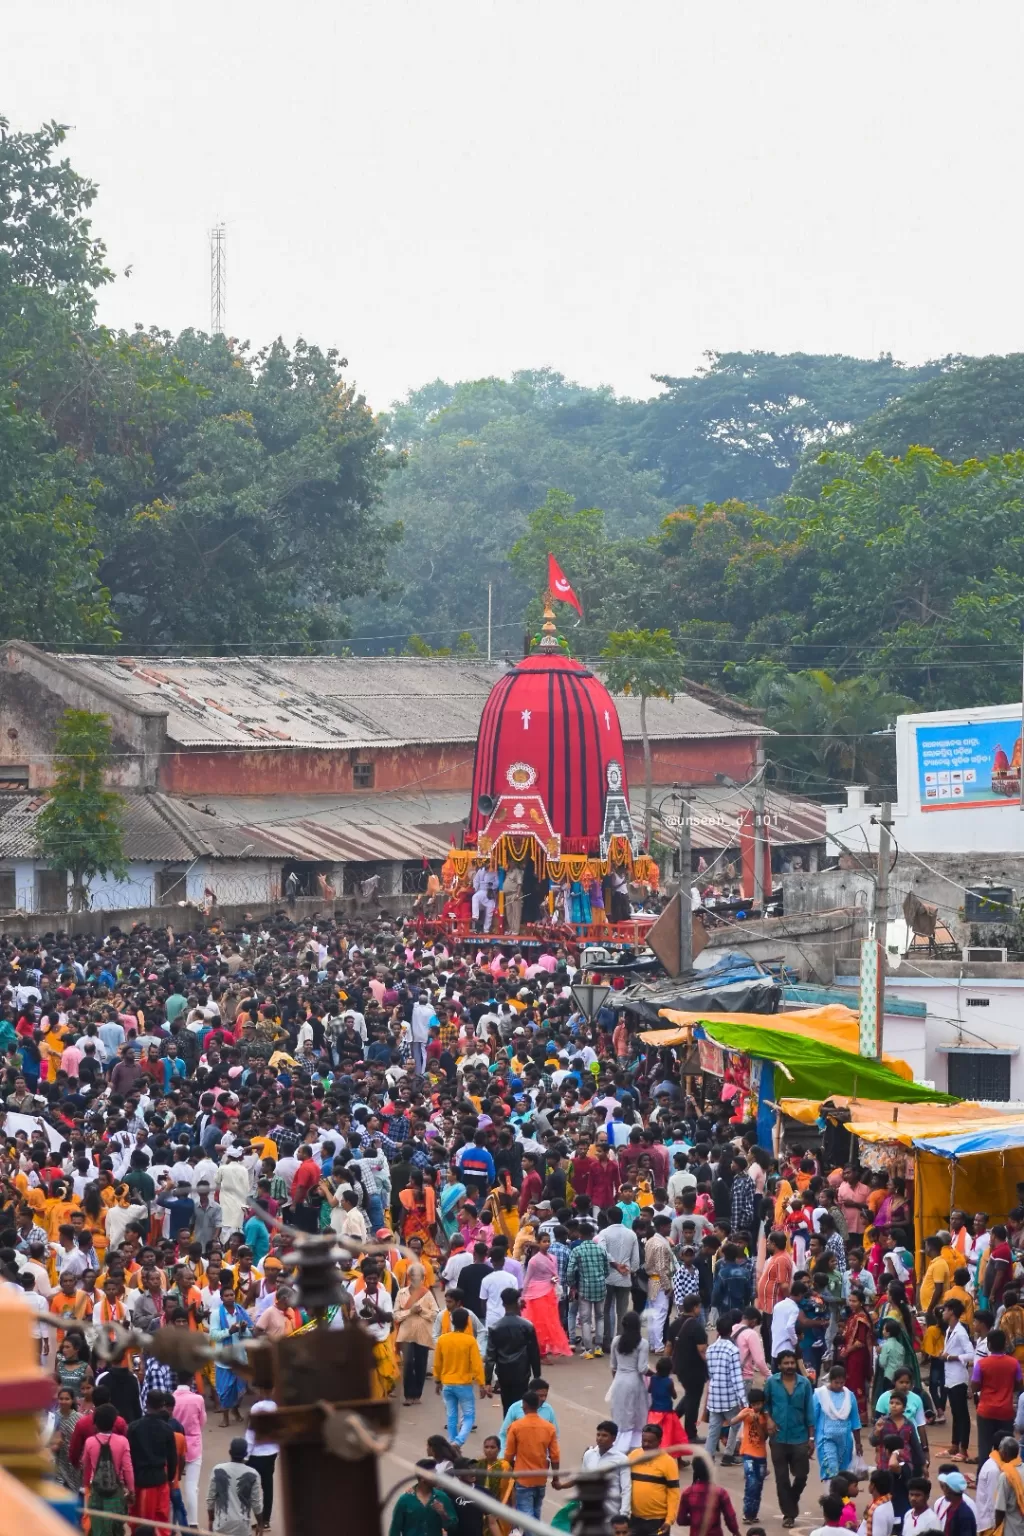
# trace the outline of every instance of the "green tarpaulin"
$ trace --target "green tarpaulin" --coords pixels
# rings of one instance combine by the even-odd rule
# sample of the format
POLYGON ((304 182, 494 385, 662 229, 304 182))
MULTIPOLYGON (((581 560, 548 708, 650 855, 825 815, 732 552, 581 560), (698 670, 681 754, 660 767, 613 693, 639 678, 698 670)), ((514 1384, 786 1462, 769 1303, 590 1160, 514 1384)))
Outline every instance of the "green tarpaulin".
POLYGON ((898 1103, 928 1102, 950 1104, 958 1102, 955 1097, 908 1081, 874 1059, 857 1056, 836 1047, 766 1027, 743 1026, 718 1022, 712 1017, 701 1020, 701 1026, 711 1040, 733 1051, 781 1065, 786 1070, 776 1076, 775 1096, 824 1100, 834 1094, 898 1103))

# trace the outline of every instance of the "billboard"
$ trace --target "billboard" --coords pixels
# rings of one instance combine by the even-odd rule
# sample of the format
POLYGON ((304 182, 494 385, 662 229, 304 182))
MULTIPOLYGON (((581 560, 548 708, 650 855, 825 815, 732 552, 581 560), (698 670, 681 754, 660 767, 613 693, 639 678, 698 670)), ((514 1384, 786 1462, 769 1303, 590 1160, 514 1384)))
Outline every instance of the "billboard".
POLYGON ((1021 726, 1018 719, 951 723, 947 725, 919 726, 915 728, 920 805, 923 811, 961 810, 985 807, 1020 807, 1021 781, 1021 726))

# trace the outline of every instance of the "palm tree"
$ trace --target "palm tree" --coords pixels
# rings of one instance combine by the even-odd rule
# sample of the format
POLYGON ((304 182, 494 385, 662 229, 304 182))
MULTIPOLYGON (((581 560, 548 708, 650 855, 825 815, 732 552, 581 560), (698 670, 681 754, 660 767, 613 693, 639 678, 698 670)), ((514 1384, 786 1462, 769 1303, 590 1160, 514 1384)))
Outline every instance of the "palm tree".
POLYGON ((790 772, 794 788, 803 788, 807 793, 820 795, 847 783, 864 783, 871 787, 894 784, 894 745, 891 729, 897 715, 913 708, 912 702, 888 689, 884 680, 864 675, 837 681, 825 671, 813 670, 799 673, 774 673, 762 680, 754 694, 754 703, 765 709, 765 723, 780 734, 770 747, 778 763, 790 772))

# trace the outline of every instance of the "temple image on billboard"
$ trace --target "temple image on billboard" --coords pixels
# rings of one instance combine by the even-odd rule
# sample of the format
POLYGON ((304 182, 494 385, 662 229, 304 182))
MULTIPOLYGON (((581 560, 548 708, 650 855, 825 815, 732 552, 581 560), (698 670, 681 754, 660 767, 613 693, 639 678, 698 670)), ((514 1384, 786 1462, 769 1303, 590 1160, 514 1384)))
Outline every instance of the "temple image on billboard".
POLYGON ((1002 747, 997 747, 994 754, 991 775, 991 788, 993 793, 1008 798, 1018 799, 1020 795, 1021 780, 1022 743, 1018 735, 1009 761, 1002 747))

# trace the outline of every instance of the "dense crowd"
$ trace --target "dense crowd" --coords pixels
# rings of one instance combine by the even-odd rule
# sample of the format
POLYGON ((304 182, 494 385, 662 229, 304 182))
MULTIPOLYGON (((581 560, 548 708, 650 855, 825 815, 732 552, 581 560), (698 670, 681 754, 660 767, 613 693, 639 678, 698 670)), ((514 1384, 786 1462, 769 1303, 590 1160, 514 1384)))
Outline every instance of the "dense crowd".
POLYGON ((244 1535, 272 1524, 276 1450, 243 1430, 245 1340, 286 1337, 310 1325, 288 1264, 293 1231, 344 1238, 345 1293, 328 1326, 365 1328, 373 1342, 373 1393, 416 1407, 432 1381, 444 1407, 444 1434, 430 1434, 423 1471, 451 1471, 507 1505, 503 1521, 422 1481, 396 1501, 391 1536, 507 1535, 521 1514, 540 1516, 548 1485, 561 1486, 556 1384, 559 1358, 607 1361, 594 1369, 608 1406, 583 1466, 607 1471, 607 1518, 637 1536, 658 1536, 676 1522, 704 1536, 739 1530, 730 1495, 691 1451, 743 1470, 742 1518, 756 1536, 769 1465, 784 1525, 795 1524, 814 1458, 822 1480, 820 1528, 972 1536, 1005 1523, 1009 1536, 1024 1536, 1024 1488, 1017 1445, 1024 1323, 1018 1252, 1024 1245, 1024 1208, 990 1227, 986 1214, 956 1212, 915 1263, 912 1184, 894 1168, 829 1167, 815 1146, 769 1154, 743 1119, 743 1099, 706 1076, 699 1099, 687 1093, 677 1052, 646 1048, 628 1013, 607 1004, 591 1022, 574 1002, 575 952, 555 946, 431 942, 384 918, 304 928, 284 919, 239 929, 0 942, 0 1045, 6 1118, 0 1201, 0 1280, 32 1308, 61 1316, 61 1332, 36 1322, 41 1358, 55 1379, 51 1439, 57 1477, 83 1498, 95 1536, 122 1536, 125 1513, 244 1535), (105 1364, 88 1349, 86 1321, 202 1331, 222 1348, 216 1364, 184 1377, 145 1352, 105 1364), (203 1480, 206 1412, 241 1432, 203 1480), (504 1421, 470 1458, 478 1396, 500 1395, 504 1421), (947 1423, 948 1450, 929 1443, 947 1423))

